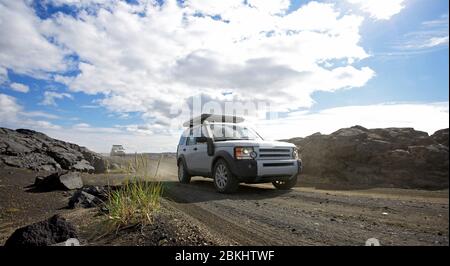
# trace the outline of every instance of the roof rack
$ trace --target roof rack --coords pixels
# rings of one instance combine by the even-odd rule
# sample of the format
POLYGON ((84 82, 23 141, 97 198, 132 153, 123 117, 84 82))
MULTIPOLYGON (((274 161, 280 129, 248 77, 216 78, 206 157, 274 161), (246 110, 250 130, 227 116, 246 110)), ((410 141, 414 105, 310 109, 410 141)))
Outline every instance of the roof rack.
POLYGON ((210 122, 219 122, 236 123, 240 123, 244 121, 244 118, 242 117, 226 115, 203 114, 201 114, 201 115, 191 119, 183 123, 184 128, 185 127, 192 127, 195 125, 203 124, 205 121, 210 122))

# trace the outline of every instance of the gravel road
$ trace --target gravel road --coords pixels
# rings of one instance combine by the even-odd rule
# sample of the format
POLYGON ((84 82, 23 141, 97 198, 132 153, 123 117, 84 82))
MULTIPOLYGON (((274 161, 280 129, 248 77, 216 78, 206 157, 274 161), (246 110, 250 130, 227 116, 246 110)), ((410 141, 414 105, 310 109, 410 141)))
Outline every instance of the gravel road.
MULTIPOLYGON (((236 194, 226 195, 217 193, 211 180, 200 177, 193 177, 191 184, 179 184, 176 175, 177 170, 173 159, 161 161, 158 177, 165 185, 165 202, 178 211, 178 215, 190 219, 177 219, 194 225, 207 235, 213 236, 217 243, 241 245, 364 245, 368 238, 377 238, 382 245, 449 245, 449 191, 430 191, 380 188, 363 190, 321 190, 305 187, 297 187, 289 191, 280 191, 273 188, 271 184, 249 185, 241 185, 236 194)), ((18 227, 47 218, 54 213, 71 214, 67 208, 67 197, 64 192, 35 193, 28 191, 27 187, 33 182, 35 173, 26 170, 14 171, 0 168, 0 245, 18 227)), ((86 175, 83 179, 86 184, 99 185, 122 182, 125 178, 123 174, 114 175, 86 175)))
POLYGON ((273 188, 271 184, 253 185, 241 185, 237 193, 230 195, 219 194, 215 190, 211 180, 200 177, 194 177, 189 185, 177 183, 176 166, 170 160, 162 163, 159 173, 166 185, 166 196, 177 209, 195 218, 205 225, 214 233, 239 245, 364 245, 367 239, 376 237, 382 245, 449 245, 449 191, 430 191, 395 189, 343 190, 320 190, 298 187, 290 191, 280 191, 273 188))

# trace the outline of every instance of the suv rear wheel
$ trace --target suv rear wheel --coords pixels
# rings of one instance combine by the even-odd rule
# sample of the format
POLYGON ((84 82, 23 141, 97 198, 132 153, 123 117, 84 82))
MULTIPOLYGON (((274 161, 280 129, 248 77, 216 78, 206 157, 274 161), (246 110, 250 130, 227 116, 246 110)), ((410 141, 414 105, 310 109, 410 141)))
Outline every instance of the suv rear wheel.
POLYGON ((297 182, 297 176, 298 178, 297 174, 296 176, 291 179, 290 179, 286 181, 276 181, 272 182, 275 188, 282 190, 288 190, 295 186, 297 182))
POLYGON ((191 177, 188 173, 184 163, 185 162, 181 161, 178 164, 178 178, 180 183, 188 184, 190 182, 191 178, 191 177))
POLYGON ((233 175, 225 161, 221 159, 214 166, 213 177, 216 190, 221 193, 232 193, 236 191, 239 185, 237 178, 233 175))

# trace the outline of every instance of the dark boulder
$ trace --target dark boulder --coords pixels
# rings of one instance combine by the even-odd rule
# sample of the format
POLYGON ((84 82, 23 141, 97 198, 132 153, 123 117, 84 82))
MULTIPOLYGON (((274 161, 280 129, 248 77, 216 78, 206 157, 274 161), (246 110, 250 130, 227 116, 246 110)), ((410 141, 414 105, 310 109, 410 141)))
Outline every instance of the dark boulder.
POLYGON ((97 197, 82 190, 77 190, 72 196, 69 200, 68 206, 72 209, 75 208, 79 207, 86 208, 90 208, 98 206, 102 201, 98 198, 97 197))
POLYGON ((49 175, 45 177, 40 176, 36 177, 34 185, 37 190, 41 191, 64 190, 71 190, 78 189, 83 187, 83 182, 81 176, 78 172, 70 172, 64 171, 66 172, 56 172, 49 175))
POLYGON ((78 238, 76 230, 74 226, 59 215, 55 215, 47 220, 35 223, 18 229, 9 237, 5 243, 5 247, 21 247, 42 246, 46 246, 53 245, 57 243, 63 242, 70 238, 78 238))
POLYGON ((109 187, 99 186, 85 186, 76 191, 71 197, 68 204, 69 208, 75 208, 79 207, 86 208, 90 208, 98 206, 108 199, 109 191, 109 187))
POLYGON ((91 152, 91 151, 84 147, 79 147, 79 149, 83 156, 94 168, 95 173, 102 173, 106 172, 108 163, 103 157, 96 153, 91 152))
POLYGON ((28 154, 20 155, 16 156, 6 155, 4 156, 0 155, 0 160, 3 160, 3 163, 9 166, 21 168, 25 168, 34 170, 38 170, 52 172, 57 171, 61 169, 61 167, 54 159, 43 154, 37 153, 30 153, 28 154))
POLYGON ((95 168, 87 161, 83 159, 70 167, 71 169, 75 171, 82 172, 93 173, 95 170, 95 168))
POLYGON ((431 136, 432 139, 439 144, 443 145, 447 147, 449 146, 449 128, 445 128, 447 129, 442 129, 437 131, 432 135, 431 136))
POLYGON ((328 184, 347 187, 352 186, 374 187, 381 186, 407 188, 442 189, 448 188, 449 184, 448 171, 449 167, 448 144, 448 129, 438 131, 431 136, 424 132, 415 130, 411 128, 391 128, 369 129, 359 126, 341 129, 328 135, 322 134, 316 134, 303 138, 298 138, 287 140, 297 145, 300 151, 304 167, 304 175, 303 182, 313 184, 328 184))
POLYGON ((0 128, 0 164, 16 167, 53 172, 61 169, 74 171, 102 173, 106 171, 106 161, 98 154, 78 145, 50 138, 42 133, 27 129, 21 129, 13 130, 5 128, 0 128))
POLYGON ((37 176, 35 179, 34 186, 36 187, 40 186, 45 179, 47 177, 41 176, 37 176))
POLYGON ((81 190, 92 195, 93 195, 103 201, 105 201, 108 197, 110 188, 111 189, 115 189, 113 188, 102 186, 84 186, 81 190))
POLYGON ((83 182, 79 173, 75 172, 69 172, 65 174, 59 176, 59 181, 63 186, 66 189, 70 190, 77 189, 83 187, 83 182))

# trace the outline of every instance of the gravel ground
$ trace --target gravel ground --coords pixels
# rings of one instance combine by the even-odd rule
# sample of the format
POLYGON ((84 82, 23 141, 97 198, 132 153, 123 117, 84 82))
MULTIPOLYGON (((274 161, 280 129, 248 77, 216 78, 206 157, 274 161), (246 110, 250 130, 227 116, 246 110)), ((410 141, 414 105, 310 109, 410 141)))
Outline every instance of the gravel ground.
POLYGON ((160 211, 154 217, 153 224, 145 226, 135 226, 116 232, 106 229, 105 222, 105 216, 101 214, 97 208, 85 209, 81 208, 72 210, 66 208, 71 193, 62 191, 42 192, 36 192, 29 187, 33 182, 37 173, 32 171, 12 168, 1 168, 0 173, 0 245, 4 244, 7 239, 17 228, 46 219, 56 213, 60 214, 75 225, 80 236, 80 244, 85 245, 119 245, 134 246, 149 245, 153 246, 162 245, 176 246, 181 245, 199 246, 206 245, 229 245, 234 243, 225 241, 220 238, 213 236, 203 224, 176 209, 166 200, 162 199, 160 211))
MULTIPOLYGON (((176 180, 176 168, 172 161, 162 162, 159 175, 165 186, 165 198, 163 202, 163 210, 156 219, 154 227, 134 228, 98 239, 97 220, 96 212, 81 210, 72 211, 64 209, 67 204, 67 197, 64 192, 35 193, 27 192, 24 187, 32 183, 34 174, 26 171, 15 171, 11 174, 5 169, 0 169, 0 243, 4 243, 6 239, 16 228, 38 220, 42 220, 54 213, 63 213, 77 224, 84 224, 79 228, 85 234, 86 244, 111 245, 364 245, 368 238, 377 238, 382 245, 449 245, 449 191, 432 191, 378 188, 361 190, 320 190, 312 188, 298 187, 290 191, 277 191, 270 185, 241 185, 237 193, 230 195, 216 193, 212 181, 195 176, 190 185, 179 184, 176 180)), ((85 183, 92 184, 119 183, 124 179, 123 175, 90 175, 84 177, 85 183)))
POLYGON ((209 231, 205 226, 189 216, 173 208, 167 201, 163 199, 160 211, 154 215, 152 223, 145 226, 137 225, 115 232, 110 231, 104 235, 104 227, 103 219, 96 218, 95 214, 91 211, 83 214, 71 221, 80 220, 90 220, 89 224, 79 228, 84 245, 121 246, 200 246, 223 245, 231 245, 232 243, 221 239, 209 233, 209 231))

